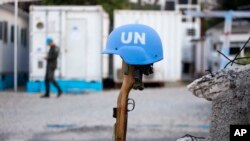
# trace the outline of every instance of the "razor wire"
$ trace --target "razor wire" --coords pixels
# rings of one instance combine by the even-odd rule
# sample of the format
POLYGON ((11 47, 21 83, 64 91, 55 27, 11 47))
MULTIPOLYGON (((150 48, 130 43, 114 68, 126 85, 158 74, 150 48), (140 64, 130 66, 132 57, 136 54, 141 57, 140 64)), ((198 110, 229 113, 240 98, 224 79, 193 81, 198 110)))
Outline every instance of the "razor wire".
POLYGON ((237 60, 248 59, 250 58, 250 56, 245 57, 241 57, 237 58, 243 50, 244 48, 245 50, 246 46, 248 43, 250 39, 250 36, 246 42, 245 42, 243 46, 235 56, 234 59, 231 59, 225 55, 225 54, 218 50, 217 51, 217 52, 227 59, 229 61, 224 67, 224 69, 227 68, 227 67, 230 63, 232 67, 233 64, 244 65, 246 65, 238 62, 237 61, 237 60))

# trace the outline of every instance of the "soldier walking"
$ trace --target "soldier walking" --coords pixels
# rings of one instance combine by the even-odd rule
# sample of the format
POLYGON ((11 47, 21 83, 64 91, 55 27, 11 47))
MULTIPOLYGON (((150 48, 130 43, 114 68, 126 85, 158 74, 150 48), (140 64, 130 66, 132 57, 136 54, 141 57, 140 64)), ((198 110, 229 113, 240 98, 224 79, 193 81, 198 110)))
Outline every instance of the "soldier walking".
POLYGON ((62 90, 58 84, 55 80, 54 75, 54 73, 57 67, 57 59, 59 55, 60 49, 59 51, 59 47, 56 46, 51 38, 48 37, 46 40, 46 44, 50 47, 48 54, 45 58, 47 62, 45 78, 45 86, 46 90, 44 95, 41 96, 41 98, 49 98, 50 96, 50 81, 57 89, 57 97, 60 97, 62 93, 62 90))

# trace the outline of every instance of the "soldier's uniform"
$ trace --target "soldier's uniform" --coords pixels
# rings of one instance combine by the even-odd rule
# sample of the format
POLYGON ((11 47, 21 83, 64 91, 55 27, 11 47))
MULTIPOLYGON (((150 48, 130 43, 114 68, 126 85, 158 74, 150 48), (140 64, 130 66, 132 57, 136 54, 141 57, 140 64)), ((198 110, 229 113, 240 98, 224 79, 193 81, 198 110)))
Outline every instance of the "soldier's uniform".
POLYGON ((45 78, 45 83, 46 91, 45 95, 49 96, 50 90, 50 83, 51 81, 53 85, 57 88, 58 92, 58 96, 60 96, 62 92, 61 88, 60 87, 57 82, 56 82, 54 77, 54 73, 57 67, 57 59, 59 55, 59 48, 54 45, 50 47, 47 57, 47 62, 45 78))

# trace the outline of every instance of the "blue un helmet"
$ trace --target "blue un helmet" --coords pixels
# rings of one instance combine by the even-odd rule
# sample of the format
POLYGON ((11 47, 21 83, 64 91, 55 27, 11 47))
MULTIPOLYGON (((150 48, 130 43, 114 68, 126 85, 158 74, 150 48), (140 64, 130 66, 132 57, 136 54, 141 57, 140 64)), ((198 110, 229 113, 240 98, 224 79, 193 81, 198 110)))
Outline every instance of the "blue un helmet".
POLYGON ((46 40, 46 45, 48 45, 52 42, 53 42, 52 38, 51 37, 47 37, 46 40))
POLYGON ((106 48, 103 52, 105 54, 115 54, 120 55, 120 56, 127 64, 134 65, 145 65, 152 64, 163 59, 163 55, 162 44, 159 36, 155 30, 148 26, 140 24, 130 24, 122 26, 121 26, 113 30, 109 36, 107 41, 106 48))

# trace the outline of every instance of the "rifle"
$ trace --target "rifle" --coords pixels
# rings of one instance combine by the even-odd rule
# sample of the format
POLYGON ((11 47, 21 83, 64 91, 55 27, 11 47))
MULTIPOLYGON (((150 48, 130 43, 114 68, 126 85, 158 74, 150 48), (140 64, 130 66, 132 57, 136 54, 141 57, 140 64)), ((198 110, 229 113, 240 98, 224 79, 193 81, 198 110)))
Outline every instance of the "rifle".
POLYGON ((133 110, 135 106, 135 103, 133 99, 128 98, 130 90, 133 88, 136 89, 143 90, 144 88, 142 81, 142 78, 143 74, 148 75, 152 73, 153 73, 152 65, 130 65, 126 64, 123 60, 122 66, 123 80, 117 102, 117 108, 113 108, 113 117, 116 118, 116 122, 114 126, 115 127, 114 132, 115 136, 114 137, 115 141, 126 141, 127 123, 128 112, 133 110), (132 104, 133 108, 130 110, 128 108, 128 104, 132 104), (131 101, 133 102, 128 102, 131 101))

